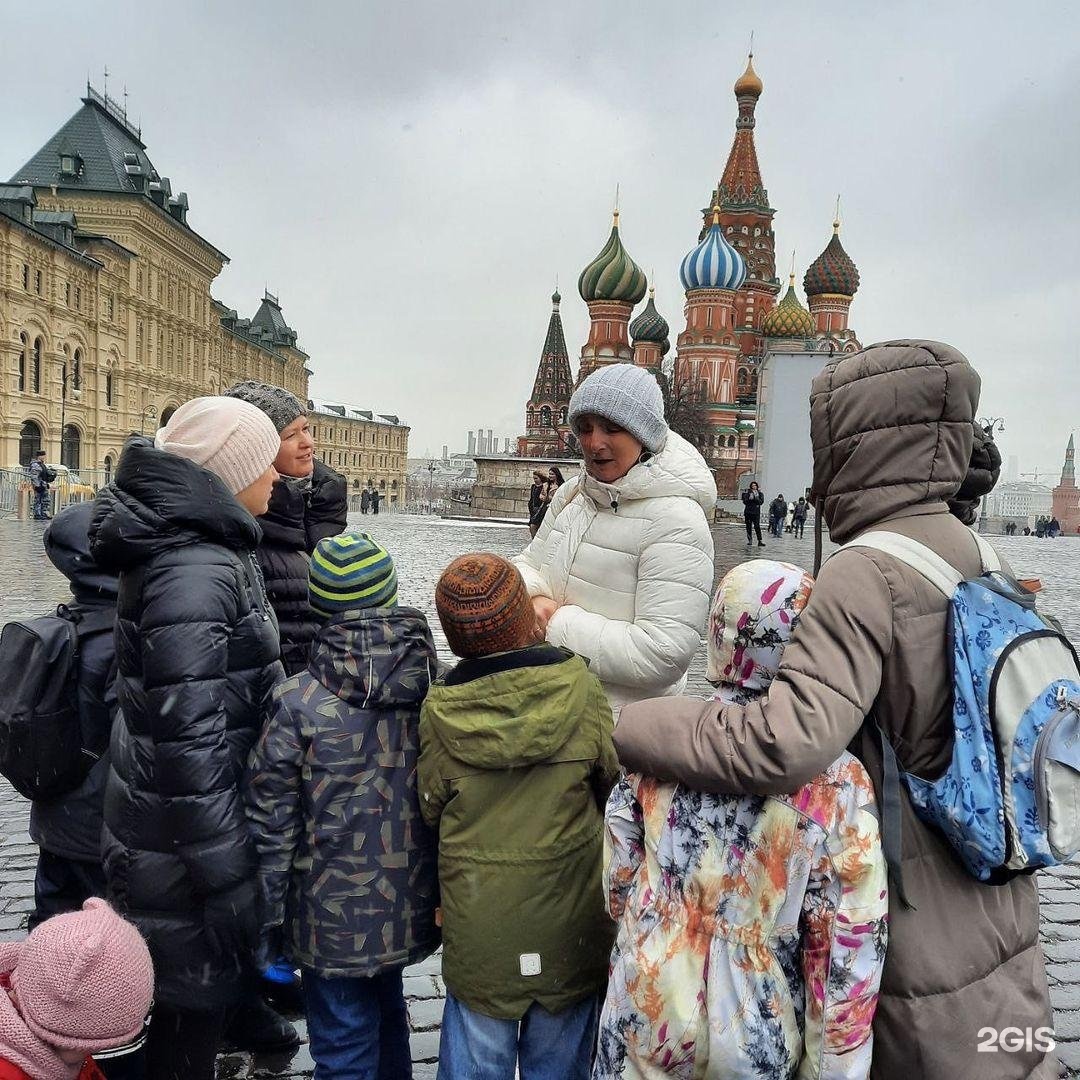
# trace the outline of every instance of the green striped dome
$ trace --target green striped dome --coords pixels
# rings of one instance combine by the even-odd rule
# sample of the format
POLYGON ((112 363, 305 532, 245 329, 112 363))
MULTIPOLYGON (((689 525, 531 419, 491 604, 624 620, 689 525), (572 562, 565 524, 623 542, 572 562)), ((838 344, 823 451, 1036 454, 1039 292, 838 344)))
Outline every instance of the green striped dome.
POLYGON ((813 337, 816 332, 816 325, 810 314, 801 304, 796 293, 794 283, 794 274, 790 274, 789 289, 778 305, 766 315, 762 323, 762 331, 766 337, 783 338, 804 338, 813 337))
POLYGON ((616 210, 611 232, 607 242, 601 251, 585 268, 580 275, 578 285, 580 296, 587 302, 598 300, 620 301, 636 305, 644 296, 647 286, 646 275, 630 257, 623 246, 619 234, 619 214, 616 210))

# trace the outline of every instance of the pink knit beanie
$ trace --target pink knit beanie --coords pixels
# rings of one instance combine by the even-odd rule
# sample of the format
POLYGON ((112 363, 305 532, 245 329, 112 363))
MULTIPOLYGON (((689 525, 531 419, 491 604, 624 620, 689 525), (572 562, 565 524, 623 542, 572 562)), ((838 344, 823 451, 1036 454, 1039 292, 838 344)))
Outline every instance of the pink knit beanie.
POLYGON ((88 898, 81 911, 52 917, 38 926, 25 940, 17 944, 18 953, 11 979, 20 1012, 28 1028, 43 1042, 64 1049, 78 1049, 90 1054, 130 1042, 139 1035, 153 999, 154 975, 150 954, 137 929, 117 915, 102 898, 88 898))
POLYGON ((154 442, 157 448, 190 460, 216 474, 234 495, 245 489, 262 475, 275 459, 280 448, 280 437, 272 421, 258 408, 242 400, 223 396, 194 398, 179 407, 173 414, 166 425, 157 432, 154 442))

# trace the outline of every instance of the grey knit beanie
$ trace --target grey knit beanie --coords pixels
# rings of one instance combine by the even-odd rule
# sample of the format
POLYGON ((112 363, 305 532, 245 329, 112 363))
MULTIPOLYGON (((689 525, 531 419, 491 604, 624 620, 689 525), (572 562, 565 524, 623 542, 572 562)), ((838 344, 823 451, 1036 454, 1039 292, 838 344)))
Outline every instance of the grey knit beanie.
POLYGON ((622 427, 636 438, 646 450, 656 453, 664 446, 669 428, 664 418, 663 399, 659 385, 653 374, 633 364, 620 362, 607 365, 593 372, 581 383, 570 400, 568 418, 571 428, 577 433, 577 419, 586 414, 594 414, 605 418, 622 427))
POLYGON ((224 392, 226 396, 246 401, 262 411, 274 424, 279 433, 296 419, 307 414, 308 410, 304 403, 292 393, 284 388, 255 381, 242 381, 224 392))

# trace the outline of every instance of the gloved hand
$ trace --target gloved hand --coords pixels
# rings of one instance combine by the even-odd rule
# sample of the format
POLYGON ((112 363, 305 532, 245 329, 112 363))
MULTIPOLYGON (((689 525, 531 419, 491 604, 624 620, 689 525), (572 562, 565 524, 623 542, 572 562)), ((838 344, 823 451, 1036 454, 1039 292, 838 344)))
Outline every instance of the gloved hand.
POLYGON ((256 895, 254 881, 249 879, 231 888, 207 897, 204 903, 204 926, 212 948, 221 957, 250 957, 258 944, 258 928, 256 910, 256 895))

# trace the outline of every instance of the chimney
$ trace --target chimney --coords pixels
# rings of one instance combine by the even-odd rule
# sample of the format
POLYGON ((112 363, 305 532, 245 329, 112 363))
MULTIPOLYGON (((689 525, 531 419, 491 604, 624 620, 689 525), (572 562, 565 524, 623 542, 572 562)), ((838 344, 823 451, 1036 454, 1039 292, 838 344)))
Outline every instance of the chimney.
POLYGON ((468 433, 468 452, 469 456, 473 456, 477 453, 475 432, 471 430, 468 433))
POLYGON ((509 456, 511 451, 511 441, 509 437, 504 438, 504 454, 509 456))
POLYGON ((492 429, 488 429, 487 434, 487 441, 488 453, 493 454, 497 453, 497 443, 493 438, 493 434, 492 429))

